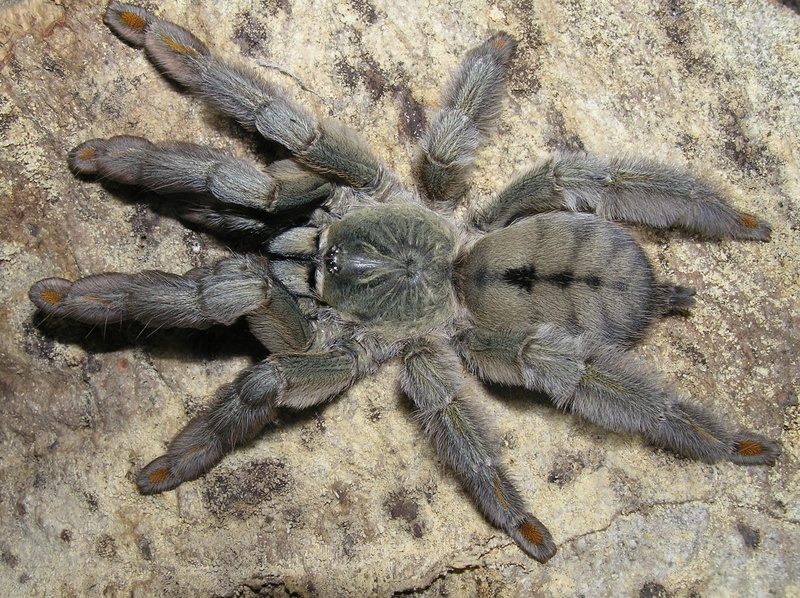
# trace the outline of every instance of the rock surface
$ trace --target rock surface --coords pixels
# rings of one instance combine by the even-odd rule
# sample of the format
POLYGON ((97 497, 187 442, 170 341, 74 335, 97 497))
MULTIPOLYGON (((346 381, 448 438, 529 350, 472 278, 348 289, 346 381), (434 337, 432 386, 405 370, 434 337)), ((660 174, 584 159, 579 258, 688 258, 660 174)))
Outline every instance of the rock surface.
POLYGON ((466 50, 499 29, 520 40, 499 129, 482 152, 472 195, 483 199, 538 156, 557 150, 641 154, 693 169, 726 190, 733 204, 773 222, 772 243, 700 243, 684 235, 636 230, 661 275, 697 286, 699 303, 692 317, 659 323, 638 350, 684 391, 740 425, 782 440, 783 452, 774 468, 699 464, 586 424, 527 396, 496 389, 483 393, 512 468, 534 513, 551 528, 560 551, 546 566, 529 560, 505 535, 487 525, 420 433, 396 383, 399 366, 394 362, 322 410, 290 417, 247 448, 228 458, 207 477, 155 498, 137 494, 134 472, 157 454, 214 390, 261 353, 242 328, 207 332, 145 331, 122 325, 99 329, 37 320, 26 292, 38 278, 157 268, 179 273, 226 254, 226 245, 143 204, 135 191, 112 190, 71 176, 64 159, 69 149, 87 138, 126 134, 209 143, 243 156, 263 146, 162 79, 140 53, 120 42, 102 24, 103 8, 90 1, 11 0, 0 4, 0 495, 0 594, 5 595, 196 595, 352 596, 397 594, 427 596, 613 595, 632 596, 798 595, 800 591, 800 418, 797 407, 800 323, 800 13, 770 0, 711 0, 479 3, 277 0, 206 3, 172 0, 154 8, 162 17, 186 25, 224 56, 254 62, 308 105, 358 127, 392 166, 407 177, 415 140, 438 100, 440 84, 466 50))

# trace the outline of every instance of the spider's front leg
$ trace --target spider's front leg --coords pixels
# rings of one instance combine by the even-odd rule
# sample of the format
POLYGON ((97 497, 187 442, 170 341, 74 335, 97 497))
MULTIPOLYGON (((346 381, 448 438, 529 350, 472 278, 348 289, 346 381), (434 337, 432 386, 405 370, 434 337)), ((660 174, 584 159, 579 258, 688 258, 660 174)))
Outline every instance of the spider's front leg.
POLYGON ((428 339, 411 345, 407 350, 401 380, 402 388, 415 404, 426 433, 430 437, 443 460, 454 469, 482 512, 491 523, 505 531, 524 550, 538 561, 545 562, 555 554, 556 548, 549 531, 541 522, 529 513, 519 492, 500 463, 495 447, 476 405, 470 399, 464 382, 458 357, 448 345, 437 339, 428 339))
POLYGON ((278 142, 291 151, 299 162, 318 172, 333 175, 355 187, 382 184, 389 175, 380 162, 355 132, 334 121, 320 121, 291 100, 284 91, 247 70, 229 65, 212 56, 205 44, 184 28, 162 20, 142 8, 112 1, 107 8, 104 22, 124 40, 135 46, 144 48, 149 59, 166 75, 184 86, 218 112, 234 119, 249 131, 257 131, 266 138, 278 142))
POLYGON ((651 160, 631 158, 619 158, 608 160, 582 154, 558 154, 541 161, 498 193, 494 199, 474 216, 473 223, 480 229, 491 231, 503 228, 520 217, 555 210, 591 211, 606 219, 647 225, 658 228, 679 228, 706 238, 727 238, 769 241, 771 229, 768 223, 732 208, 715 188, 682 171, 651 160))
POLYGON ((97 177, 101 180, 139 186, 158 194, 182 194, 184 201, 175 203, 181 217, 216 231, 260 233, 270 230, 263 217, 305 208, 321 203, 331 194, 332 185, 326 179, 301 167, 292 160, 282 160, 272 163, 263 170, 246 160, 235 158, 215 149, 183 142, 155 144, 143 138, 131 136, 117 136, 109 139, 93 139, 80 144, 69 153, 68 162, 73 172, 97 177))
POLYGON ((371 337, 341 339, 325 351, 314 353, 291 353, 271 356, 264 361, 242 372, 234 383, 224 386, 219 390, 215 404, 205 413, 193 419, 171 442, 166 453, 145 466, 137 476, 137 483, 142 493, 157 493, 172 489, 184 482, 195 479, 210 470, 226 454, 255 437, 265 425, 274 419, 278 408, 304 409, 321 403, 345 391, 357 380, 376 371, 377 367, 386 358, 379 344, 371 337))
POLYGON ((483 380, 523 387, 547 394, 558 407, 576 413, 597 424, 617 432, 642 434, 655 444, 692 458, 709 462, 724 460, 746 465, 773 464, 779 452, 778 444, 760 435, 747 431, 733 431, 711 414, 684 402, 665 388, 657 377, 629 354, 613 346, 601 344, 587 335, 575 336, 555 326, 541 325, 532 331, 491 332, 474 329, 463 332, 459 339, 459 347, 471 367, 483 380))

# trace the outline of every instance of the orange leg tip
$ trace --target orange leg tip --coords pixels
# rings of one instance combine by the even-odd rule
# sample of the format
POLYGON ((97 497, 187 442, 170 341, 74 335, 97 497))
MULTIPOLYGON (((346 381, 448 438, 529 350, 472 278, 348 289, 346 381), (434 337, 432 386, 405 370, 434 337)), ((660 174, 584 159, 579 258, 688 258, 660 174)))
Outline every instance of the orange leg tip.
POLYGON ((97 149, 94 147, 86 147, 77 152, 77 158, 84 161, 91 160, 95 158, 97 154, 97 149))
POLYGON ((148 475, 148 479, 150 483, 154 485, 159 484, 164 482, 170 478, 170 474, 168 468, 160 468, 155 470, 148 475))
POLYGON ((745 440, 737 444, 736 451, 739 454, 745 456, 757 456, 763 454, 763 445, 759 442, 755 441, 745 440))
POLYGON ((160 39, 169 47, 176 52, 182 54, 198 55, 198 51, 191 47, 183 44, 178 43, 164 35, 160 35, 160 39))
POLYGON ((544 542, 544 536, 540 529, 531 523, 526 521, 519 528, 520 533, 529 541, 538 546, 544 542))
POLYGON ((63 294, 59 291, 52 289, 46 289, 41 291, 39 295, 40 299, 45 303, 49 304, 54 305, 60 304, 63 300, 63 294))
POLYGON ((145 19, 132 12, 127 11, 120 13, 119 18, 122 23, 131 29, 139 31, 142 31, 145 27, 147 23, 145 19))
POLYGON ((740 214, 740 223, 744 226, 748 228, 752 228, 754 229, 759 227, 759 221, 754 217, 750 215, 746 214, 740 214))
POLYGON ((510 42, 508 38, 500 36, 498 36, 491 41, 491 46, 496 49, 501 51, 505 49, 509 46, 510 42))

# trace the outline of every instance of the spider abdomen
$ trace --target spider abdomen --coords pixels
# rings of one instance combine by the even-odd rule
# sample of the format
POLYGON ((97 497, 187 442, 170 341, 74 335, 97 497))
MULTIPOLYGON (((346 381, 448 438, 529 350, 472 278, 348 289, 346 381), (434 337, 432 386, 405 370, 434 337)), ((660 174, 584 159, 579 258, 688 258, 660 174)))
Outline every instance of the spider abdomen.
POLYGON ((323 243, 321 298, 345 315, 371 327, 400 336, 438 326, 452 315, 455 303, 452 275, 452 265, 456 250, 456 232, 451 224, 431 211, 415 205, 385 205, 354 212, 329 227, 323 243))
POLYGON ((484 327, 495 329, 544 323, 553 323, 578 333, 585 331, 600 335, 613 342, 627 344, 641 335, 656 315, 659 290, 650 265, 642 250, 624 228, 589 215, 560 212, 553 212, 530 217, 483 237, 460 262, 457 277, 460 294, 475 319, 484 327))

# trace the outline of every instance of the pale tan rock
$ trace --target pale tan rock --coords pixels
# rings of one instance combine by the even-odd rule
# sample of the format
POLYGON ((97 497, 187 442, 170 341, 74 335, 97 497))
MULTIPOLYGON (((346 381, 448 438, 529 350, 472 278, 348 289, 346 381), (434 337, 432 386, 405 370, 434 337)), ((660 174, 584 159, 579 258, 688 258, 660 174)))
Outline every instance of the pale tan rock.
POLYGON ((399 366, 393 363, 324 409, 291 418, 203 478, 162 496, 142 497, 131 479, 136 470, 155 456, 218 386, 259 355, 256 344, 227 333, 136 332, 124 325, 98 330, 50 322, 37 329, 26 289, 39 278, 152 268, 181 272, 225 254, 226 246, 142 205, 135 191, 113 192, 70 175, 65 152, 84 139, 123 133, 210 143, 244 155, 262 146, 161 78, 140 53, 122 43, 102 25, 102 7, 93 2, 28 0, 0 4, 0 394, 0 594, 5 595, 250 595, 355 596, 387 594, 473 596, 568 595, 796 595, 800 590, 800 511, 798 385, 800 330, 800 14, 769 0, 646 2, 318 2, 284 0, 211 2, 169 1, 156 8, 161 16, 191 28, 222 56, 278 64, 322 97, 303 91, 293 78, 262 66, 308 105, 360 128, 372 145, 405 177, 427 106, 435 106, 443 78, 467 50, 496 30, 506 30, 521 40, 498 133, 482 152, 472 197, 484 198, 539 155, 561 149, 644 154, 698 171, 727 191, 735 206, 764 216, 775 227, 772 243, 701 243, 681 235, 638 231, 660 273, 697 287, 699 304, 692 317, 657 324, 640 352, 685 391, 743 426, 782 440, 784 450, 775 468, 699 464, 578 421, 526 396, 483 393, 506 446, 506 457, 535 513, 552 529, 560 552, 545 566, 528 559, 505 535, 486 524, 420 433, 396 382, 399 366))

